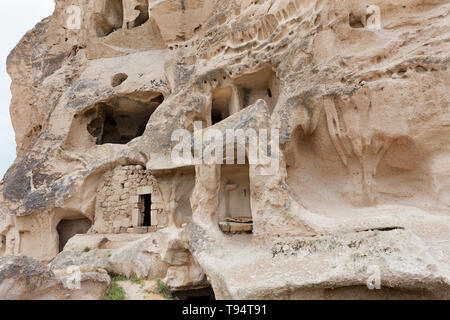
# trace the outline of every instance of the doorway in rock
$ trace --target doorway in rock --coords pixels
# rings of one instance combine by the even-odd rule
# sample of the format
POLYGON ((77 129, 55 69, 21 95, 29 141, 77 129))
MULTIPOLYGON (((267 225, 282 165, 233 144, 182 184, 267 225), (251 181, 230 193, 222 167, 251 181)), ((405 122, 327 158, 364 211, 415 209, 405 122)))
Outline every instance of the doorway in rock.
POLYGON ((143 226, 147 227, 151 226, 151 212, 152 198, 151 194, 146 194, 148 195, 142 195, 142 200, 144 207, 144 213, 143 226))
POLYGON ((79 219, 65 219, 61 220, 57 226, 57 229, 59 237, 59 252, 63 251, 64 247, 71 238, 78 234, 83 234, 87 233, 90 228, 92 224, 90 220, 86 218, 81 218, 79 219))

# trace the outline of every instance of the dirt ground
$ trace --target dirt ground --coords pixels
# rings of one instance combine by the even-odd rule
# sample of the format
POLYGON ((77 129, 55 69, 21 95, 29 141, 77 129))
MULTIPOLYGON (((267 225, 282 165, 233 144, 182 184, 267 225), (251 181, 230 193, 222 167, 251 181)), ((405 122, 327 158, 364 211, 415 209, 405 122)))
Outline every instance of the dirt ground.
POLYGON ((124 290, 126 294, 126 300, 166 300, 164 297, 153 292, 156 290, 157 284, 155 280, 148 281, 144 280, 143 279, 140 283, 136 283, 129 280, 124 281, 119 281, 117 282, 124 290))

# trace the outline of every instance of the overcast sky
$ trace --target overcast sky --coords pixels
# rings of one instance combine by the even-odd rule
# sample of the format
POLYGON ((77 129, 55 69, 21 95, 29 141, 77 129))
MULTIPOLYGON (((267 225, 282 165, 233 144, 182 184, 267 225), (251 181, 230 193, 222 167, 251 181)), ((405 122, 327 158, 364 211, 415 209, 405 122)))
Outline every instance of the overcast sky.
POLYGON ((10 91, 10 84, 11 80, 6 72, 6 59, 8 55, 26 32, 34 27, 35 24, 44 18, 52 14, 54 7, 54 0, 12 0, 8 1, 2 1, 1 6, 0 33, 0 149, 0 180, 6 171, 13 162, 15 158, 15 151, 16 147, 14 135, 9 114, 9 106, 11 98, 10 91))

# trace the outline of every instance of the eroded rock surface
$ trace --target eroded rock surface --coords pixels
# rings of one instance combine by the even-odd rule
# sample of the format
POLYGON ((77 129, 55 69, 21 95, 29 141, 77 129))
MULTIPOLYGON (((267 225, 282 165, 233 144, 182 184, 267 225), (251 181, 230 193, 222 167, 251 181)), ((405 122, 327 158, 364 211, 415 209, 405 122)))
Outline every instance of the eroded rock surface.
MULTIPOLYGON (((174 289, 193 289, 211 284, 218 298, 448 298, 450 258, 450 110, 449 99, 450 5, 447 0, 342 0, 231 0, 159 0, 57 0, 54 14, 27 33, 8 58, 8 70, 13 80, 11 114, 17 141, 17 158, 0 185, 0 254, 24 254, 60 270, 74 265, 96 267, 112 272, 146 278, 161 277, 174 289), (203 138, 214 132, 225 138, 228 129, 279 131, 280 156, 275 158, 278 169, 268 176, 266 164, 201 164, 181 165, 173 160, 172 152, 177 143, 171 136, 179 128, 203 138), (252 221, 251 234, 224 234, 218 225, 228 218, 252 221), (382 290, 367 290, 367 269, 380 269, 382 290), (68 5, 80 6, 80 29, 68 28, 68 5), (203 130, 195 130, 198 122, 203 130)), ((244 147, 247 159, 251 158, 251 145, 244 147)), ((267 150, 267 144, 257 143, 254 147, 267 150)), ((196 146, 209 147, 206 140, 196 146)))
POLYGON ((60 273, 57 275, 50 270, 49 266, 43 264, 31 258, 19 254, 14 256, 6 256, 0 258, 0 296, 2 300, 96 300, 103 299, 110 284, 110 279, 106 271, 93 269, 80 271, 79 282, 79 288, 71 287, 72 282, 70 273, 60 273))

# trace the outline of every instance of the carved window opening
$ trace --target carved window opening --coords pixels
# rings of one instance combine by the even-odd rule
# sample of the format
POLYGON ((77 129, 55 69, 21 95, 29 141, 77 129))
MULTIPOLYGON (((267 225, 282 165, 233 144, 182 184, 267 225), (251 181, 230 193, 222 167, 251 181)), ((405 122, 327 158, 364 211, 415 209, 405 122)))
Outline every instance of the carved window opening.
POLYGON ((354 13, 350 13, 349 17, 349 21, 350 27, 355 28, 364 28, 365 26, 365 17, 358 16, 353 14, 354 13))
POLYGON ((279 84, 275 73, 270 66, 253 73, 244 75, 235 80, 235 84, 240 90, 240 97, 242 108, 245 108, 256 103, 257 100, 262 99, 266 101, 270 112, 272 112, 275 107, 278 100, 279 90, 279 84))
MULTIPOLYGON (((213 95, 211 113, 211 124, 214 125, 224 120, 230 116, 241 111, 245 108, 256 103, 260 99, 265 100, 267 104, 269 113, 272 113, 278 101, 279 91, 279 82, 271 66, 266 66, 258 71, 243 75, 231 81, 227 81, 225 76, 223 82, 213 79, 211 82, 217 86, 213 91, 213 95)), ((207 79, 203 83, 208 84, 207 79)))
POLYGON ((126 2, 122 0, 97 0, 97 11, 93 16, 95 30, 98 37, 105 37, 118 30, 123 29, 121 28, 132 29, 141 26, 149 20, 149 8, 147 0, 137 0, 126 2))
POLYGON ((106 102, 99 103, 96 107, 85 113, 85 116, 92 119, 87 125, 87 129, 91 136, 96 138, 96 144, 126 144, 138 137, 142 136, 145 131, 148 121, 153 113, 164 100, 163 95, 154 96, 154 94, 148 98, 144 97, 135 97, 121 96, 113 98, 106 102))

